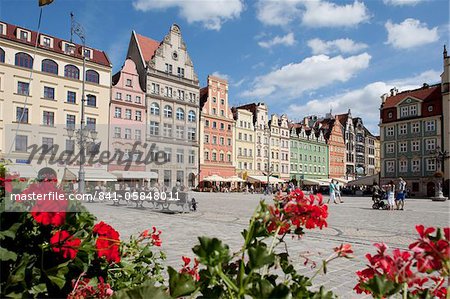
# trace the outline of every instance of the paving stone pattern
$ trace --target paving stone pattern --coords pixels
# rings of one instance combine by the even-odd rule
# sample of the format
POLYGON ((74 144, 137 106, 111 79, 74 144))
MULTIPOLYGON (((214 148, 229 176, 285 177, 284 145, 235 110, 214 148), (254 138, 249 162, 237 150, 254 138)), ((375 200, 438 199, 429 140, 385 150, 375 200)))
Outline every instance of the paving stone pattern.
MULTIPOLYGON (((318 275, 314 280, 314 287, 323 285, 343 298, 363 298, 352 291, 356 281, 355 271, 363 268, 366 262, 364 255, 368 252, 375 253, 372 243, 385 242, 391 248, 406 248, 415 238, 415 224, 421 224, 428 226, 449 226, 450 202, 433 202, 427 199, 407 199, 404 211, 395 211, 373 210, 371 206, 371 199, 367 197, 343 197, 343 204, 330 204, 328 223, 328 228, 321 230, 309 230, 302 239, 287 239, 287 244, 290 255, 302 274, 310 276, 317 270, 311 268, 311 263, 306 266, 302 265, 305 260, 302 256, 307 256, 318 264, 333 252, 333 248, 343 243, 351 243, 355 252, 355 259, 338 259, 331 263, 326 275, 318 275)), ((100 219, 114 226, 120 233, 123 239, 155 226, 162 231, 163 249, 167 255, 167 264, 179 269, 182 264, 181 255, 194 256, 191 249, 197 242, 197 236, 217 237, 230 246, 231 251, 237 251, 243 243, 240 233, 246 226, 260 199, 270 200, 269 196, 256 194, 220 193, 192 193, 198 203, 198 211, 182 214, 166 214, 147 208, 137 208, 133 205, 126 205, 124 201, 120 206, 113 206, 111 202, 86 203, 87 208, 100 219)))

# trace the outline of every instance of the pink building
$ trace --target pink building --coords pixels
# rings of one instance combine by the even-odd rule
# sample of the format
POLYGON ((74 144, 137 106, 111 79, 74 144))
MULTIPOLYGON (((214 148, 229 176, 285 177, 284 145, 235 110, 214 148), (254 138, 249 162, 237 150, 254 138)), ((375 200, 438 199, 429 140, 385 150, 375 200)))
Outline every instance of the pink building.
MULTIPOLYGON (((112 94, 110 108, 110 130, 109 143, 110 152, 115 152, 120 151, 124 152, 124 158, 132 158, 140 152, 144 152, 141 146, 135 146, 135 142, 145 142, 145 136, 146 112, 145 97, 145 93, 140 85, 139 76, 134 62, 127 58, 121 70, 112 77, 112 94)), ((125 165, 119 165, 115 162, 109 164, 108 171, 120 171, 125 170, 125 165)), ((132 164, 128 171, 145 171, 145 164, 139 165, 132 164)))

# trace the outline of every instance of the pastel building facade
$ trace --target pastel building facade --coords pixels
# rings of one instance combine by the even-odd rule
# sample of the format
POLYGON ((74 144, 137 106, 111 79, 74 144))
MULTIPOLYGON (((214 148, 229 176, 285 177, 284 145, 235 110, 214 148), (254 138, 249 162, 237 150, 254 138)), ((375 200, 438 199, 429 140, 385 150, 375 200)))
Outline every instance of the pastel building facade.
POLYGON ((178 182, 183 186, 191 188, 198 184, 200 167, 199 154, 200 143, 199 134, 199 116, 200 112, 199 81, 185 43, 182 37, 180 27, 173 23, 168 33, 160 42, 138 34, 133 31, 131 37, 127 55, 135 62, 141 81, 141 86, 145 88, 147 107, 147 128, 146 139, 147 143, 154 144, 153 150, 164 152, 165 163, 153 163, 147 166, 145 170, 158 173, 158 182, 170 188, 178 182))
POLYGON ((290 160, 289 149, 289 127, 288 120, 287 116, 283 114, 280 118, 277 114, 273 114, 269 122, 270 134, 270 141, 269 148, 270 156, 269 163, 271 170, 273 176, 285 180, 289 180, 290 174, 289 168, 290 166, 289 158, 290 160))
POLYGON ((236 170, 237 174, 242 178, 246 179, 250 175, 254 174, 255 159, 255 133, 253 119, 253 114, 249 111, 245 109, 237 108, 232 109, 236 123, 235 138, 235 148, 236 170))
MULTIPOLYGON (((119 151, 124 153, 124 159, 131 159, 135 161, 137 155, 143 157, 145 149, 142 145, 145 139, 146 133, 146 121, 147 117, 145 101, 145 94, 140 85, 139 75, 137 71, 135 63, 130 59, 126 59, 124 64, 121 70, 113 76, 112 80, 110 112, 109 110, 110 120, 110 134, 109 138, 110 144, 110 152, 117 152, 119 151)), ((116 163, 119 161, 115 160, 108 165, 108 171, 124 171, 127 165, 116 163)), ((130 171, 145 171, 145 164, 138 164, 133 163, 125 170, 130 171)))
POLYGON ((200 182, 204 178, 215 174, 225 178, 234 176, 236 172, 235 166, 234 149, 234 137, 235 123, 228 100, 228 82, 223 79, 210 75, 207 77, 208 86, 201 89, 201 107, 200 130, 200 182))
MULTIPOLYGON (((0 157, 14 164, 29 164, 37 170, 45 166, 50 166, 58 171, 66 167, 78 165, 78 161, 69 160, 53 165, 49 164, 51 153, 46 154, 42 164, 37 164, 37 156, 32 160, 28 146, 35 145, 47 149, 58 145, 57 159, 61 152, 66 150, 70 153, 78 153, 74 139, 69 138, 66 128, 78 129, 81 119, 82 82, 85 75, 85 124, 88 129, 97 133, 95 142, 100 152, 108 150, 108 131, 111 76, 111 64, 105 52, 77 44, 70 41, 3 22, 0 23, 0 157), (83 75, 83 54, 86 61, 86 71, 83 75)), ((106 163, 95 163, 91 164, 87 161, 85 177, 89 180, 92 168, 106 171, 106 163)), ((87 150, 92 149, 94 143, 90 143, 87 150)), ((76 176, 78 171, 74 167, 76 176)))
POLYGON ((396 181, 400 176, 405 180, 412 194, 416 196, 435 196, 436 181, 434 175, 438 170, 435 152, 441 141, 442 135, 442 125, 441 121, 442 107, 441 84, 431 85, 424 84, 422 88, 398 93, 396 89, 392 89, 390 95, 383 95, 380 111, 381 173, 382 183, 392 180, 396 181))
POLYGON ((344 139, 342 127, 337 117, 330 114, 328 114, 326 118, 322 122, 322 128, 326 142, 328 146, 329 174, 328 173, 329 178, 346 179, 346 168, 345 163, 346 151, 346 147, 344 139))

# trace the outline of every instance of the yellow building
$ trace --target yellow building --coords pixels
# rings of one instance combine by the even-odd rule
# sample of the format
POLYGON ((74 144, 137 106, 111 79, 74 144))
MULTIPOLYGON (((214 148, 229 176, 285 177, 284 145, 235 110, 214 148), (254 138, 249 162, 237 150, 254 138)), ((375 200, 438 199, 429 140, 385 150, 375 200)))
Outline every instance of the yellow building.
POLYGON ((233 108, 234 117, 236 121, 235 138, 235 149, 236 167, 236 171, 238 175, 244 178, 248 175, 254 174, 255 166, 254 157, 255 159, 255 133, 253 121, 253 113, 245 109, 239 109, 233 108))
MULTIPOLYGON (((13 169, 15 164, 29 164, 29 167, 36 171, 45 166, 56 168, 63 168, 78 162, 74 154, 73 161, 68 160, 55 162, 65 150, 77 153, 74 139, 69 138, 65 127, 78 128, 81 112, 83 69, 83 54, 85 58, 85 125, 94 132, 95 142, 100 152, 108 150, 108 129, 111 76, 111 64, 106 54, 102 51, 86 47, 42 33, 38 34, 30 30, 0 21, 0 139, 0 158, 5 159, 13 169), (51 160, 51 153, 42 156, 42 161, 38 163, 37 156, 31 157, 31 148, 34 145, 45 149, 54 146, 59 147, 55 157, 51 160)), ((94 169, 97 174, 107 166, 95 160, 88 161, 86 172, 87 180, 91 177, 89 168, 94 169)), ((25 169, 23 165, 18 168, 25 169)))

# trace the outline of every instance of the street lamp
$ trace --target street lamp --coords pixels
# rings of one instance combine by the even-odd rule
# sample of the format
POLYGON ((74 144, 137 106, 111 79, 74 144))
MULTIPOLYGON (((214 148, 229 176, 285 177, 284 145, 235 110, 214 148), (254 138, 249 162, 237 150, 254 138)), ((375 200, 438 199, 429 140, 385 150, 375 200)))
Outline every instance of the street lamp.
MULTIPOLYGON (((436 149, 432 152, 435 156, 436 163, 438 166, 439 170, 440 171, 436 172, 436 178, 440 178, 442 176, 443 181, 444 163, 445 160, 450 158, 449 152, 445 150, 441 150, 440 147, 436 147, 436 149)), ((438 181, 437 186, 435 190, 435 197, 432 198, 432 200, 441 201, 443 201, 447 199, 447 198, 443 196, 442 185, 441 181, 438 181)))

